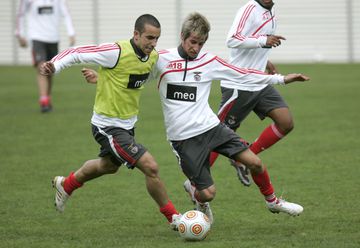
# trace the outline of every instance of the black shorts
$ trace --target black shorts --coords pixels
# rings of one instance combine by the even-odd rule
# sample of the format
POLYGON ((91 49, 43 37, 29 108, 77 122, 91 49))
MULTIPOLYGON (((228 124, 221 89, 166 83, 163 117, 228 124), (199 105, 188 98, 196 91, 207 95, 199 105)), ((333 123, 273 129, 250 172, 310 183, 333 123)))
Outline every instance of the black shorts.
POLYGON ((34 66, 36 66, 41 62, 43 62, 51 60, 58 52, 58 43, 48 43, 40 41, 34 40, 32 40, 32 50, 33 62, 34 66))
POLYGON ((101 146, 99 156, 100 157, 110 156, 113 163, 119 166, 124 164, 130 169, 134 168, 139 158, 146 152, 146 148, 140 144, 136 143, 134 136, 134 129, 130 130, 126 130, 121 128, 116 127, 112 127, 100 128, 92 124, 92 132, 95 139, 101 146))
POLYGON ((251 111, 255 112, 261 120, 265 118, 268 114, 268 113, 274 109, 285 107, 288 108, 288 106, 283 99, 278 91, 277 91, 273 86, 269 85, 261 90, 252 92, 233 89, 221 87, 222 95, 222 99, 221 101, 218 115, 219 119, 232 129, 235 130, 239 127, 242 121, 248 116, 251 111))
POLYGON ((180 141, 171 141, 173 151, 177 157, 183 172, 195 186, 199 190, 205 189, 214 184, 211 176, 209 158, 211 151, 214 151, 232 159, 237 154, 247 149, 248 147, 242 139, 232 130, 222 123, 219 124, 219 125, 204 133, 188 139, 180 141))

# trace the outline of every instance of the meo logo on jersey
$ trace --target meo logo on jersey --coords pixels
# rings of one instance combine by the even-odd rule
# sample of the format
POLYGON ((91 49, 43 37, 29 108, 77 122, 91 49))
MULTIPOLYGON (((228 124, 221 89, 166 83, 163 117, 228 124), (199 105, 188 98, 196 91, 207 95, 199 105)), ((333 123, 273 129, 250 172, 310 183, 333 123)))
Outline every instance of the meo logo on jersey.
POLYGON ((51 6, 41 6, 43 7, 39 7, 38 10, 38 14, 43 15, 41 14, 48 15, 53 14, 54 10, 53 12, 53 7, 51 6))
POLYGON ((191 102, 195 102, 196 100, 197 91, 197 87, 189 86, 182 86, 170 84, 168 84, 167 87, 167 93, 166 98, 169 99, 183 101, 191 102))
POLYGON ((134 75, 134 74, 129 75, 129 82, 127 88, 139 88, 144 84, 147 79, 149 75, 149 73, 145 73, 147 74, 134 75))

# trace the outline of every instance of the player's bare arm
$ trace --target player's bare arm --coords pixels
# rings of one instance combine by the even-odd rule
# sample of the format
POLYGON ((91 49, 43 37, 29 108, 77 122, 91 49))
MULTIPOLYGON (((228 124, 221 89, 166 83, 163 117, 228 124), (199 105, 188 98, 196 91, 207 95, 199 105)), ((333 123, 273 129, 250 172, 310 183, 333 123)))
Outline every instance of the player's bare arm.
POLYGON ((267 62, 266 69, 268 73, 274 75, 272 74, 277 74, 279 73, 277 69, 273 63, 269 60, 267 62))
POLYGON ((310 78, 309 77, 302 74, 294 73, 290 74, 289 74, 285 76, 284 80, 285 84, 288 84, 294 82, 299 81, 301 82, 310 80, 310 78))

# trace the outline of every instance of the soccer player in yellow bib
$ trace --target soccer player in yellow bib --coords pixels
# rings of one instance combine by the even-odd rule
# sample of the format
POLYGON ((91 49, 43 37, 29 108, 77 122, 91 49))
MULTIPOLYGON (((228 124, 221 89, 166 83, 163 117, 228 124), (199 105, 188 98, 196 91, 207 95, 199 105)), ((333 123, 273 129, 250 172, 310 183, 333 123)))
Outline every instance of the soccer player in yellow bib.
POLYGON ((51 75, 77 63, 88 63, 100 65, 98 75, 95 102, 91 121, 93 137, 101 145, 99 158, 87 161, 77 170, 67 177, 57 176, 53 179, 53 185, 56 190, 55 199, 55 206, 58 211, 63 212, 67 199, 71 196, 72 192, 88 181, 103 175, 117 172, 122 164, 126 165, 129 169, 137 168, 144 173, 148 192, 160 208, 160 212, 166 217, 172 229, 176 229, 180 215, 168 197, 165 187, 158 174, 158 165, 153 157, 144 146, 136 142, 134 136, 134 128, 139 110, 139 98, 147 78, 158 58, 158 53, 154 49, 160 36, 161 30, 159 21, 153 16, 149 14, 145 14, 136 19, 133 37, 129 40, 126 40, 94 46, 81 46, 66 50, 56 56, 50 61, 43 64, 40 71, 44 75, 51 75))

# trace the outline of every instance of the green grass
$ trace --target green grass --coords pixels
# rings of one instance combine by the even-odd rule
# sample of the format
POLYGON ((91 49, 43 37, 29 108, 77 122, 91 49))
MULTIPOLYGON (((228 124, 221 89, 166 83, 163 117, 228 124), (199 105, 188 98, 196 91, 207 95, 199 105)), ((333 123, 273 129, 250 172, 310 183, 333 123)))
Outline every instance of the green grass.
MULTIPOLYGON (((56 76, 53 95, 54 111, 49 114, 40 114, 37 103, 37 91, 34 68, 28 67, 0 67, 0 119, 1 140, 0 187, 0 247, 67 247, 71 248, 94 247, 240 247, 360 247, 360 199, 359 195, 360 161, 359 125, 360 121, 360 76, 359 65, 314 64, 310 65, 279 65, 283 73, 302 72, 312 77, 310 82, 277 87, 285 98, 291 109, 295 122, 295 128, 291 134, 272 148, 262 153, 261 157, 267 166, 277 193, 292 201, 301 203, 306 208, 302 216, 294 218, 284 215, 273 215, 266 210, 262 198, 254 184, 249 189, 242 186, 225 158, 220 158, 212 171, 217 188, 217 197, 211 204, 216 220, 206 241, 194 243, 182 241, 176 233, 169 230, 163 217, 155 204, 147 194, 142 174, 137 170, 120 169, 117 174, 102 177, 88 183, 81 189, 74 193, 64 214, 57 213, 53 206, 53 192, 50 182, 54 175, 66 175, 87 160, 97 157, 98 146, 92 138, 89 121, 91 117, 95 86, 86 84, 81 77, 79 67, 70 68, 56 76)), ((182 187, 184 178, 166 139, 156 84, 146 86, 141 102, 141 112, 136 131, 137 140, 145 145, 156 158, 160 166, 160 174, 167 187, 170 198, 182 213, 192 207, 182 187)), ((270 121, 260 122, 252 113, 238 131, 241 136, 251 142, 270 121)), ((210 101, 215 111, 220 100, 219 84, 215 81, 210 101)))

